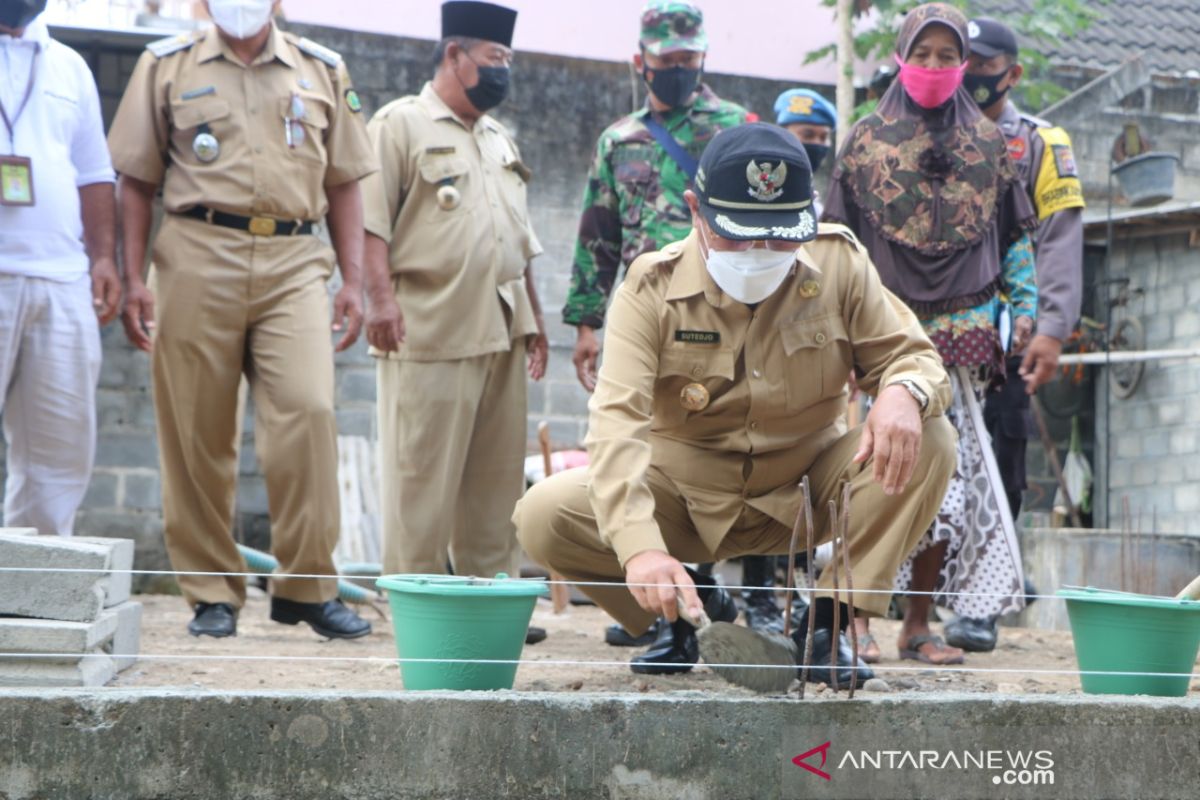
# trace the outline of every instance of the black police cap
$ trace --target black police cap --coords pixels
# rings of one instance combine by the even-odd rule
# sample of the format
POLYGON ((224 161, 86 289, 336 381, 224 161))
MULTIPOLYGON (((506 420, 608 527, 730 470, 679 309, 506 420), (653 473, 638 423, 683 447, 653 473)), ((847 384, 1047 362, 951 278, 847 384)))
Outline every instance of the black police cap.
POLYGON ((509 8, 491 3, 472 0, 450 0, 442 4, 442 38, 457 37, 468 37, 501 44, 507 47, 511 47, 517 11, 509 8))
POLYGON ((1013 30, 999 21, 989 18, 981 17, 970 20, 968 24, 969 48, 971 54, 979 56, 985 59, 990 59, 1002 54, 1006 54, 1014 57, 1018 55, 1019 51, 1017 39, 1013 30))
POLYGON ((701 213, 713 231, 724 238, 735 240, 780 240, 804 242, 815 238, 818 227, 813 207, 811 166, 805 151, 794 135, 776 126, 764 123, 750 123, 723 130, 716 135, 704 150, 694 183, 694 190, 699 198, 701 213))

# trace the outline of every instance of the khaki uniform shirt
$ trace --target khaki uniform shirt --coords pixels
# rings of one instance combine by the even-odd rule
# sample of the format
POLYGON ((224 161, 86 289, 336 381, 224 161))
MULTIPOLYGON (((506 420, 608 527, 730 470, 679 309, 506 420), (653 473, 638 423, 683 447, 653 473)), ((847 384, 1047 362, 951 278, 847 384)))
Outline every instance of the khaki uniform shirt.
POLYGON ((357 180, 378 169, 347 71, 337 54, 274 27, 263 52, 250 66, 243 63, 213 29, 151 45, 139 60, 109 132, 109 144, 116 171, 148 183, 163 184, 163 205, 167 212, 181 212, 197 205, 246 216, 265 216, 283 220, 319 221, 329 210, 324 188, 357 180), (219 141, 220 154, 210 162, 201 161, 194 149, 196 136, 205 129, 219 141), (285 120, 294 114, 295 97, 303 107, 302 137, 296 136, 289 148, 285 120))
POLYGON ((365 223, 368 232, 388 242, 393 288, 406 322, 406 339, 397 352, 385 354, 392 359, 430 361, 466 358, 510 349, 512 339, 536 333, 537 328, 523 276, 530 260, 543 251, 530 223, 526 201, 526 184, 530 175, 511 136, 496 120, 484 115, 469 129, 426 83, 420 95, 401 98, 381 108, 368 125, 381 165, 381 172, 364 183, 365 223), (454 208, 440 207, 436 196, 441 185, 451 185, 460 195, 454 208))
POLYGON ((796 266, 777 291, 753 309, 723 293, 707 272, 696 235, 635 260, 610 309, 604 359, 589 410, 590 495, 601 535, 614 549, 622 564, 645 549, 666 549, 654 518, 654 500, 645 476, 652 465, 662 472, 684 497, 700 536, 713 553, 747 504, 790 527, 800 504, 799 481, 823 450, 844 433, 848 374, 855 369, 859 387, 872 395, 894 382, 909 381, 927 397, 923 416, 942 414, 950 400, 950 385, 939 356, 912 313, 883 287, 864 249, 843 226, 821 224, 818 238, 798 249, 796 266), (706 408, 689 411, 681 402, 681 393, 701 383, 709 398, 706 408))

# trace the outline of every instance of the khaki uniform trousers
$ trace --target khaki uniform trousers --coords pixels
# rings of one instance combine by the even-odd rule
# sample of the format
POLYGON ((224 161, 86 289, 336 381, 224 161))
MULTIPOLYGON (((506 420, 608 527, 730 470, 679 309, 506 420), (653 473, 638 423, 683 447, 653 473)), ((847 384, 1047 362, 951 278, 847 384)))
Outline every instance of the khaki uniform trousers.
MULTIPOLYGON (((239 381, 245 374, 255 402, 255 447, 266 479, 272 530, 272 551, 281 564, 276 574, 337 574, 332 558, 340 530, 333 361, 326 279, 332 270, 332 251, 314 236, 264 237, 167 214, 155 243, 157 326, 152 358, 154 396, 160 449, 166 546, 176 571, 246 572, 231 533, 238 471, 239 381)), ((184 575, 178 579, 187 602, 244 604, 245 590, 243 578, 184 575)), ((273 578, 272 594, 300 602, 323 602, 337 596, 336 580, 273 578)))
POLYGON ((456 574, 491 577, 500 572, 517 575, 521 556, 510 515, 524 488, 524 461, 526 441, 526 400, 525 339, 513 340, 511 350, 455 360, 426 362, 379 359, 377 367, 378 402, 384 538, 383 573, 445 573, 449 562, 456 574))
MULTIPOLYGON (((840 503, 840 486, 847 480, 852 488, 849 546, 855 608, 869 615, 883 615, 887 610, 897 569, 933 521, 955 467, 956 433, 944 417, 926 420, 919 459, 912 481, 903 493, 889 497, 873 479, 870 461, 861 466, 851 463, 859 444, 861 428, 856 428, 836 441, 818 457, 808 474, 813 495, 815 544, 830 540, 828 505, 832 499, 840 503), (880 594, 864 594, 861 590, 882 590, 880 594)), ((587 493, 587 467, 562 472, 534 485, 517 506, 514 519, 522 545, 533 559, 570 580, 624 582, 624 572, 613 550, 601 540, 587 493)), ((658 468, 651 466, 647 479, 655 499, 655 518, 671 555, 683 562, 709 562, 750 554, 787 554, 792 528, 747 505, 716 552, 709 552, 688 516, 688 502, 658 468)), ((626 587, 583 586, 579 588, 635 636, 645 631, 655 617, 640 607, 626 587)), ((818 583, 818 596, 832 596, 832 569, 825 569, 818 583)), ((846 585, 844 572, 839 582, 843 593, 846 585)), ((802 529, 800 547, 805 547, 802 529)))

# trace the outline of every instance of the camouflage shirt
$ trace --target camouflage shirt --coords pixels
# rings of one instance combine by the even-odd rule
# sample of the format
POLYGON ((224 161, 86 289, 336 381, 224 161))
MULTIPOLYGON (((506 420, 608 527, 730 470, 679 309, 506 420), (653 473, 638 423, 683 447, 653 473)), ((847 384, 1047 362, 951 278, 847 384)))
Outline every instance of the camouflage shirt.
MULTIPOLYGON (((574 254, 571 285, 563 312, 564 323, 602 327, 607 302, 622 263, 627 266, 640 254, 656 251, 685 237, 691 229, 690 213, 682 196, 691 183, 684 172, 653 138, 642 121, 651 113, 648 106, 617 121, 600 135, 589 174, 574 254)), ((659 121, 698 161, 706 145, 718 131, 747 122, 748 112, 738 105, 721 99, 703 84, 690 107, 668 111, 659 121)))

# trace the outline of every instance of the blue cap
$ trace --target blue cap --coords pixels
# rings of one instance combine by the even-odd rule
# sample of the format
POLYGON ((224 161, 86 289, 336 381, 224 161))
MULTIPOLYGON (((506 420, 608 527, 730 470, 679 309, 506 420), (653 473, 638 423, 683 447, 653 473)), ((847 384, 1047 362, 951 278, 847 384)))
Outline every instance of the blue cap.
POLYGON ((835 106, 815 91, 807 89, 791 89, 780 94, 774 105, 777 125, 785 125, 799 123, 818 125, 836 128, 837 118, 837 111, 835 106))

